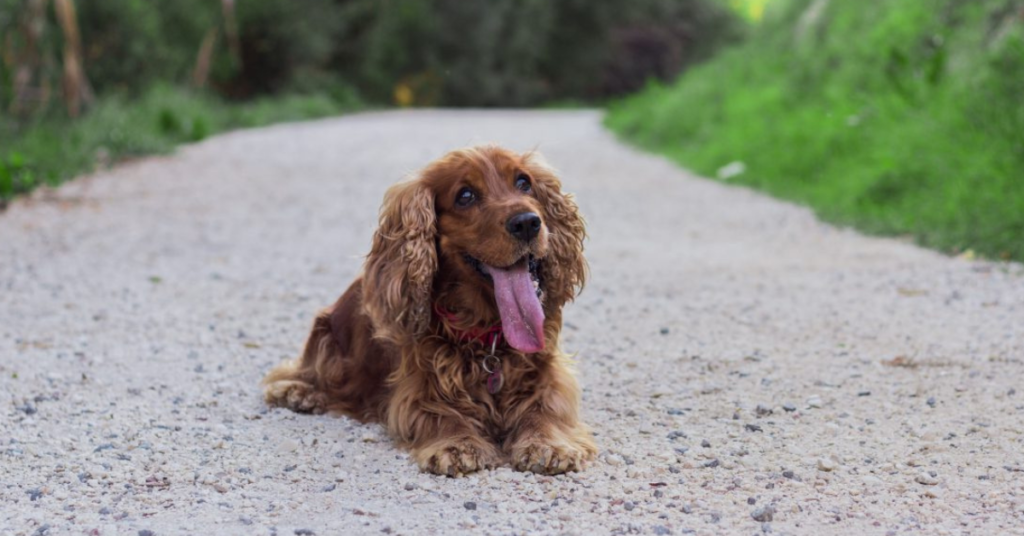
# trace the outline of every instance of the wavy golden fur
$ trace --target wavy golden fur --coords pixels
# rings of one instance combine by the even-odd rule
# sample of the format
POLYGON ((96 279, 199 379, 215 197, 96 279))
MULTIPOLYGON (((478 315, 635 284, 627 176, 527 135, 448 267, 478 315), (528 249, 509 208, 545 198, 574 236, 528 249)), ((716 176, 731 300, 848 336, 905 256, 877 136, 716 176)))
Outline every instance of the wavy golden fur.
POLYGON ((266 402, 301 412, 338 412, 363 421, 382 422, 395 440, 409 449, 422 470, 453 476, 508 463, 519 470, 553 474, 580 469, 598 453, 588 427, 579 420, 580 391, 569 359, 558 349, 562 307, 583 288, 587 270, 583 255, 584 223, 571 196, 563 193, 559 179, 537 153, 518 154, 492 145, 455 151, 430 164, 411 180, 393 186, 385 195, 378 226, 362 273, 333 306, 318 314, 302 355, 273 369, 264 380, 266 402), (502 322, 494 282, 480 266, 513 267, 527 258, 543 313, 542 350, 520 352, 505 340, 495 348, 504 382, 494 395, 487 389, 483 358, 491 349, 482 341, 464 334, 502 322), (535 235, 514 234, 509 226, 512 217, 524 214, 540 218, 535 235))

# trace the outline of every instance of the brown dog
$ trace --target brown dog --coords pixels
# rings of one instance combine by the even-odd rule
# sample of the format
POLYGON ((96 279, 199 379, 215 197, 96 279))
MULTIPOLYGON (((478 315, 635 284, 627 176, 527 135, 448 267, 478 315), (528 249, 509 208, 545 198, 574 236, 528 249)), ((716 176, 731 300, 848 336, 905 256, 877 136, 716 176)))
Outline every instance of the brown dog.
POLYGON ((560 192, 560 181, 535 153, 519 154, 493 146, 457 150, 430 164, 415 179, 395 185, 386 193, 373 243, 362 273, 333 306, 318 314, 301 358, 280 364, 264 378, 266 402, 303 412, 340 412, 360 420, 384 422, 390 435, 409 449, 422 469, 454 477, 510 461, 517 470, 554 474, 580 469, 598 453, 588 427, 579 420, 580 392, 568 358, 558 349, 562 307, 583 287, 587 266, 581 252, 586 228, 571 197, 560 192))

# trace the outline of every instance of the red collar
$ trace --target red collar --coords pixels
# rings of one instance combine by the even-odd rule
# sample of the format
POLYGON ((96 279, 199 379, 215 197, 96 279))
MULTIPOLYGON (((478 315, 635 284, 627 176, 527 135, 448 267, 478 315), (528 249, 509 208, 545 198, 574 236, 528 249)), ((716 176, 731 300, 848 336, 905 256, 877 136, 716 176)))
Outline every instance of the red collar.
POLYGON ((458 315, 444 308, 439 304, 435 303, 434 308, 435 312, 441 320, 446 322, 449 328, 459 341, 478 341, 489 347, 502 341, 502 325, 500 322, 489 327, 475 327, 465 330, 456 329, 451 327, 451 324, 458 321, 458 315))

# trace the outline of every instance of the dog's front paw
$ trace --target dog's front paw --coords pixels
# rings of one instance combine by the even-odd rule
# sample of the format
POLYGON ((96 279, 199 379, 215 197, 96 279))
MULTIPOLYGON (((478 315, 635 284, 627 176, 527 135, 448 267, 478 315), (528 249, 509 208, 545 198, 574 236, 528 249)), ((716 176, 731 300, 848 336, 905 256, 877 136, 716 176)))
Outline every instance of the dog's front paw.
POLYGON ((596 448, 591 444, 567 442, 548 442, 541 440, 535 440, 522 443, 512 449, 511 456, 513 467, 520 471, 528 471, 540 474, 556 475, 580 470, 584 468, 585 464, 596 456, 596 448))
POLYGON ((463 439, 441 441, 424 448, 416 449, 413 454, 422 470, 443 476, 458 477, 480 470, 496 467, 501 462, 495 447, 478 438, 463 439))
POLYGON ((324 393, 317 391, 315 387, 305 382, 293 380, 277 380, 266 385, 264 392, 265 401, 270 405, 287 408, 300 413, 323 414, 326 410, 328 399, 324 393))

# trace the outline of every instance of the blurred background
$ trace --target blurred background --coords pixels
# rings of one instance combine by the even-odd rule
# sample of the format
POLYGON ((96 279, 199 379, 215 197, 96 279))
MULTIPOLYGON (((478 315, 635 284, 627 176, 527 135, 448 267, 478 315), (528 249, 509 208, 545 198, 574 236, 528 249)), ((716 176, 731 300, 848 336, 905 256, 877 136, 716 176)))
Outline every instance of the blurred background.
POLYGON ((1024 260, 1024 0, 917 0, 910 2, 818 0, 205 0, 0 0, 0 206, 14 196, 137 156, 162 152, 224 130, 391 107, 599 107, 607 109, 606 125, 625 140, 666 155, 709 178, 752 186, 812 206, 822 218, 877 233, 903 235, 950 253, 1024 260))

